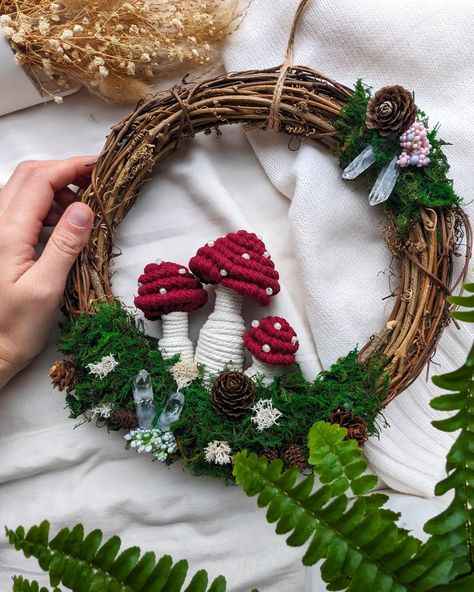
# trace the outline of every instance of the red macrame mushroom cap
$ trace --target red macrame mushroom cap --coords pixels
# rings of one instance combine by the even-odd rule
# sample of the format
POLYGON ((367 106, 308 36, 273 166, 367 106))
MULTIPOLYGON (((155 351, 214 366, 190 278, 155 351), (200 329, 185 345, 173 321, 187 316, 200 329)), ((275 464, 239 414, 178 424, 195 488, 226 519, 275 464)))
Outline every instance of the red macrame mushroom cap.
POLYGON ((136 307, 142 310, 146 318, 150 320, 159 319, 162 315, 174 312, 189 312, 201 307, 206 303, 208 295, 202 285, 189 271, 185 266, 170 262, 148 264, 145 268, 144 272, 139 278, 140 287, 134 301, 136 307))
POLYGON ((280 291, 279 275, 263 242, 255 234, 241 230, 235 233, 229 233, 225 237, 210 241, 198 250, 196 255, 189 262, 190 269, 203 283, 219 284, 234 291, 243 296, 251 298, 263 306, 267 306, 271 302, 271 297, 280 291))
POLYGON ((258 321, 253 321, 250 329, 246 331, 243 337, 246 348, 258 359, 265 363, 275 365, 288 365, 295 362, 295 353, 298 349, 299 345, 295 331, 293 329, 285 319, 274 316, 268 316, 258 321))

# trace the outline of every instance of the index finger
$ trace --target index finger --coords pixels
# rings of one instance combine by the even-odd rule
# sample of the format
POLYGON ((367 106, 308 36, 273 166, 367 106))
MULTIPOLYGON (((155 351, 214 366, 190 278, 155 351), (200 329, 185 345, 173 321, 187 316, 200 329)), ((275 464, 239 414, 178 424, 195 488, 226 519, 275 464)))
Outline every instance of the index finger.
POLYGON ((38 223, 44 220, 51 206, 56 191, 63 188, 79 179, 90 176, 93 164, 96 158, 91 156, 80 156, 62 160, 40 161, 28 161, 19 165, 2 191, 2 200, 6 200, 5 217, 9 223, 20 226, 27 231, 32 228, 38 229, 38 223))

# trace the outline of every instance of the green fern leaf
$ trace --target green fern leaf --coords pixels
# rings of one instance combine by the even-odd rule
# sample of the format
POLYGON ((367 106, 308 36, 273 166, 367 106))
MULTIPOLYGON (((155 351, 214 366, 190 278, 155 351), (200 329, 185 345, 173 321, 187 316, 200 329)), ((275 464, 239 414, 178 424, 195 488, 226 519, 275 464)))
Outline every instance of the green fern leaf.
MULTIPOLYGON (((21 576, 13 576, 13 583, 12 592, 49 592, 47 588, 40 586, 37 581, 30 581, 26 579, 21 576)), ((57 588, 54 588, 53 592, 61 592, 61 590, 57 588)))
POLYGON ((452 564, 451 556, 443 551, 434 543, 425 545, 397 526, 398 514, 382 507, 388 498, 382 494, 358 495, 352 503, 344 493, 350 489, 366 494, 374 484, 374 478, 365 479, 366 463, 355 443, 345 439, 347 432, 338 426, 318 422, 311 428, 309 436, 310 459, 322 484, 319 489, 313 491, 314 480, 312 476, 297 482, 295 470, 283 472, 282 462, 276 461, 269 464, 264 458, 243 451, 234 457, 234 475, 248 496, 257 496, 257 505, 267 507, 267 520, 276 523, 276 533, 289 534, 287 544, 299 547, 309 541, 303 560, 304 565, 313 565, 322 559, 321 574, 329 590, 348 590, 352 592, 422 592, 430 590, 434 584, 445 583, 452 564))
MULTIPOLYGON (((170 556, 163 556, 157 563, 154 552, 141 555, 139 547, 131 547, 120 552, 121 540, 116 535, 102 544, 102 532, 96 529, 84 537, 84 528, 80 524, 71 529, 65 528, 49 541, 49 523, 45 521, 38 526, 33 526, 25 534, 25 529, 21 526, 14 530, 6 529, 7 539, 16 549, 23 551, 26 557, 35 556, 43 570, 49 572, 51 586, 55 586, 53 592, 60 592, 58 585, 62 584, 74 592, 180 592, 185 584, 189 566, 186 561, 179 561, 174 564, 170 556)), ((226 582, 222 576, 216 578, 208 589, 208 577, 206 571, 198 571, 189 583, 185 592, 226 592, 226 582)), ((36 582, 29 582, 17 576, 14 580, 14 592, 49 592, 44 588, 39 588, 36 582)))
MULTIPOLYGON (((433 422, 434 427, 442 431, 449 432, 459 431, 459 435, 448 453, 446 465, 447 477, 437 484, 435 491, 436 495, 443 495, 450 490, 454 490, 454 497, 447 509, 427 522, 425 530, 442 550, 450 552, 455 557, 450 573, 450 579, 454 581, 449 584, 449 590, 469 590, 458 583, 465 580, 454 580, 459 576, 474 573, 474 344, 463 366, 454 371, 432 378, 435 385, 450 392, 432 399, 431 406, 438 411, 457 412, 446 419, 433 422)), ((474 307, 474 294, 470 296, 454 296, 447 298, 451 304, 469 307, 474 307)), ((474 310, 452 312, 452 316, 461 320, 474 321, 474 310)), ((474 284, 467 284, 463 287, 470 293, 474 293, 474 284)))

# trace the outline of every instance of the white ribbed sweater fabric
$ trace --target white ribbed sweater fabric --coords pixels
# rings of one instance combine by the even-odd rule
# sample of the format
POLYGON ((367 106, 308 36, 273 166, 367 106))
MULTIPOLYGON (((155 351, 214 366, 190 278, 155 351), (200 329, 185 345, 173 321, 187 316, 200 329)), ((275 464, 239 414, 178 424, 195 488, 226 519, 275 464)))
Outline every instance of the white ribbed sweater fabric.
MULTIPOLYGON (((472 126, 474 109, 470 99, 474 85, 472 76, 474 4, 471 0, 459 0, 455 5, 439 0, 424 3, 407 0, 365 0, 357 3, 350 0, 311 0, 303 15, 297 35, 294 63, 308 65, 347 85, 353 85, 359 77, 375 88, 397 83, 415 91, 417 103, 430 115, 432 123, 442 122, 442 137, 454 145, 447 148, 456 190, 469 202, 474 189, 472 126)), ((387 268, 391 260, 381 237, 382 209, 368 207, 367 194, 360 183, 342 181, 335 159, 325 150, 307 142, 296 152, 288 151, 288 137, 253 131, 248 137, 272 184, 292 201, 289 218, 295 244, 297 262, 305 296, 305 305, 319 360, 326 367, 357 344, 361 345, 382 326, 390 309, 390 300, 382 301, 389 293, 387 268)), ((429 407, 429 399, 439 392, 423 375, 383 413, 391 427, 382 430, 380 441, 372 438, 365 451, 374 470, 389 486, 399 491, 430 497, 444 469, 444 457, 453 437, 436 431, 429 423, 438 416, 429 407)), ((255 0, 250 6, 246 19, 232 38, 225 54, 225 67, 231 71, 268 67, 282 62, 288 34, 297 2, 293 0, 255 0)), ((451 370, 462 361, 472 338, 469 327, 457 330, 451 325, 441 340, 432 370, 438 372, 451 370)))

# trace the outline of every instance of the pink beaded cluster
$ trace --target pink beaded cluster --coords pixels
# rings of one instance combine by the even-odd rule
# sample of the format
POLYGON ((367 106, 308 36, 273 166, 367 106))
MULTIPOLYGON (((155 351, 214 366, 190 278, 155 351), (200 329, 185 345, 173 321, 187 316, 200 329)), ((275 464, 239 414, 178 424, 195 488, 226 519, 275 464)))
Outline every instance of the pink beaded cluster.
POLYGON ((398 165, 401 167, 415 166, 420 167, 427 166, 430 162, 429 154, 432 147, 427 136, 427 132, 422 122, 414 122, 411 127, 400 136, 400 145, 403 149, 398 159, 398 165))

